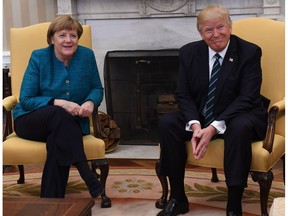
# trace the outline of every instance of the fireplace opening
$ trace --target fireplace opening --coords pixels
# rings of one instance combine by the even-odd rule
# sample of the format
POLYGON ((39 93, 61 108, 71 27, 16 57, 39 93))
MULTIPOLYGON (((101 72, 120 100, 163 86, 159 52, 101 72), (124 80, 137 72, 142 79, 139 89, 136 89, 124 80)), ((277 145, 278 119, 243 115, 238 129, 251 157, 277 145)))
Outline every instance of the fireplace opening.
POLYGON ((120 128, 121 132, 120 145, 158 145, 159 141, 158 136, 158 120, 160 116, 167 112, 178 110, 174 98, 174 94, 176 86, 177 75, 179 67, 179 49, 166 49, 164 50, 108 51, 105 57, 104 70, 105 95, 107 110, 107 114, 112 116, 120 128))

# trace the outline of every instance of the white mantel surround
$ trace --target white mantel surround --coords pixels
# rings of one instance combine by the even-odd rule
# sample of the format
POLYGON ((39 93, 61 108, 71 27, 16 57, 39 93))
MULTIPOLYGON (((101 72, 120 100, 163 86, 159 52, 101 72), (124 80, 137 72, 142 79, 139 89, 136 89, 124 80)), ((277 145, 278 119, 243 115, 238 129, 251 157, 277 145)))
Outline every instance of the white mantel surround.
MULTIPOLYGON (((68 14, 77 18, 83 23, 91 25, 92 29, 92 33, 93 47, 102 81, 104 85, 103 74, 104 59, 107 51, 118 50, 151 50, 175 48, 179 48, 188 42, 200 39, 199 35, 196 29, 196 16, 201 9, 210 4, 220 4, 230 10, 232 20, 248 17, 262 16, 277 19, 283 19, 280 13, 280 9, 279 0, 238 0, 230 1, 220 0, 216 1, 202 0, 58 0, 57 2, 59 15, 64 14, 68 14)), ((99 110, 106 112, 105 100, 100 107, 99 110)))

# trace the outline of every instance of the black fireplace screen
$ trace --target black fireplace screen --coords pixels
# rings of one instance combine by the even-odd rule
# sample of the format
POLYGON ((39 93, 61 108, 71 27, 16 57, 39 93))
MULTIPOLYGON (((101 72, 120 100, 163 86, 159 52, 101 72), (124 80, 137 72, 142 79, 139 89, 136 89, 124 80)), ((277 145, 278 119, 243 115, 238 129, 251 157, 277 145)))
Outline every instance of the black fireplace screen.
POLYGON ((176 86, 176 82, 179 64, 178 49, 168 49, 163 50, 149 50, 127 51, 113 51, 107 52, 105 59, 104 70, 105 94, 107 110, 107 114, 111 115, 121 129, 121 133, 120 144, 139 145, 157 145, 159 141, 158 138, 158 119, 163 113, 176 110, 177 106, 174 100, 174 93, 176 86))

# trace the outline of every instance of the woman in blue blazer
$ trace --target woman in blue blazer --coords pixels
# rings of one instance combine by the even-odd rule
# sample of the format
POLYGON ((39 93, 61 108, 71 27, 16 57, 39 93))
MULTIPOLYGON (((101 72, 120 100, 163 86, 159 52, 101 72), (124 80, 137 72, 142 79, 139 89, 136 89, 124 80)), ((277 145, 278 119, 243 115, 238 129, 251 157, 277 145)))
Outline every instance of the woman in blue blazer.
POLYGON ((46 142, 47 153, 47 157, 43 172, 41 187, 41 197, 52 198, 61 198, 65 196, 65 191, 68 179, 70 165, 75 165, 86 184, 92 197, 96 197, 102 194, 104 190, 95 175, 91 170, 88 165, 84 151, 82 136, 89 133, 90 128, 89 121, 89 117, 92 113, 94 108, 98 107, 103 99, 103 88, 100 79, 94 54, 91 49, 78 45, 78 41, 84 31, 80 23, 69 16, 60 16, 53 21, 50 25, 47 34, 48 47, 33 51, 23 78, 20 94, 19 102, 13 111, 14 125, 15 132, 19 137, 27 139, 46 142))
POLYGON ((261 62, 261 48, 232 34, 232 23, 227 10, 218 6, 209 6, 201 11, 197 19, 197 28, 203 40, 190 43, 182 47, 179 54, 180 64, 176 94, 176 99, 180 112, 166 114, 159 122, 161 152, 160 159, 160 175, 168 176, 171 190, 169 202, 163 210, 159 212, 157 216, 169 216, 187 213, 189 209, 189 205, 184 188, 185 165, 187 158, 185 142, 190 139, 194 156, 197 161, 204 156, 211 139, 216 136, 221 136, 224 140, 224 170, 228 192, 227 215, 232 216, 242 215, 241 201, 244 188, 247 187, 247 180, 252 156, 251 141, 263 139, 265 135, 267 123, 267 110, 264 106, 260 92, 262 79, 261 62), (216 67, 217 78, 213 75, 216 67), (207 124, 205 121, 212 117, 207 124), (216 87, 210 91, 212 86, 216 87), (213 101, 213 105, 209 102, 213 101))

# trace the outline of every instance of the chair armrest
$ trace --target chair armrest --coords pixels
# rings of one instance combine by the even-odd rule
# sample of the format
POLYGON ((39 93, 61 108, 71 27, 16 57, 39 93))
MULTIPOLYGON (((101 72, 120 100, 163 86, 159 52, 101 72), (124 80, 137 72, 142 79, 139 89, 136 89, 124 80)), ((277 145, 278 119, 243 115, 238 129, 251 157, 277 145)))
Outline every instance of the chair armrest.
POLYGON ((279 101, 272 105, 272 106, 269 111, 268 118, 268 123, 266 132, 266 136, 263 142, 263 148, 264 148, 270 153, 272 152, 274 139, 275 131, 275 127, 276 123, 277 115, 279 112, 283 112, 285 109, 285 99, 284 99, 280 101, 279 101))
POLYGON ((100 138, 100 128, 98 114, 98 107, 97 107, 92 114, 92 121, 93 131, 93 135, 98 138, 100 138))
POLYGON ((284 99, 273 104, 274 105, 270 108, 274 107, 278 107, 279 111, 280 112, 285 110, 285 97, 284 99))
POLYGON ((13 132, 12 116, 11 112, 13 108, 14 108, 17 103, 17 99, 16 97, 12 95, 7 97, 2 100, 3 110, 3 141, 6 140, 6 137, 13 132))
POLYGON ((17 99, 16 97, 12 95, 13 96, 9 96, 3 99, 2 102, 3 107, 6 111, 10 111, 14 108, 17 103, 17 99))

